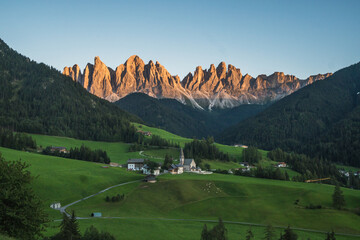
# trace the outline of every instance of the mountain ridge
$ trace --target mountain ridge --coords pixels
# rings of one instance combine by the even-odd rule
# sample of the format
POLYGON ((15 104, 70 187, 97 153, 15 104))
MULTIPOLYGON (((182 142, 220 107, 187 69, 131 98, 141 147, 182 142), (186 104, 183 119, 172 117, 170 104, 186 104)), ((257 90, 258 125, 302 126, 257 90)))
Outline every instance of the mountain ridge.
POLYGON ((172 75, 158 62, 154 63, 151 59, 147 65, 138 55, 133 55, 123 64, 121 64, 114 70, 104 64, 97 55, 94 59, 94 64, 88 63, 82 73, 77 63, 71 67, 64 67, 63 74, 70 77, 75 81, 79 83, 92 94, 112 102, 116 101, 131 93, 137 92, 141 92, 156 98, 170 98, 175 99, 184 104, 189 104, 199 109, 226 108, 230 108, 244 104, 265 104, 282 98, 307 85, 330 76, 331 73, 312 75, 306 79, 302 80, 292 75, 286 75, 282 72, 275 72, 269 76, 265 75, 260 75, 255 78, 248 74, 242 75, 240 69, 230 64, 226 66, 225 62, 221 62, 217 67, 212 63, 208 69, 203 70, 201 66, 196 67, 195 71, 186 75, 182 81, 177 75, 172 75))

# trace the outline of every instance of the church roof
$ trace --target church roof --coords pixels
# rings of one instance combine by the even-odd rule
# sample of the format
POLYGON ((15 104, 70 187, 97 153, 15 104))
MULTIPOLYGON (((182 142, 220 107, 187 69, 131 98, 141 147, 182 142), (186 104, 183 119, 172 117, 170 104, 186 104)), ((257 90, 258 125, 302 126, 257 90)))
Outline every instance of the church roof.
POLYGON ((189 165, 193 162, 191 161, 194 161, 194 159, 185 159, 184 161, 184 165, 189 165))

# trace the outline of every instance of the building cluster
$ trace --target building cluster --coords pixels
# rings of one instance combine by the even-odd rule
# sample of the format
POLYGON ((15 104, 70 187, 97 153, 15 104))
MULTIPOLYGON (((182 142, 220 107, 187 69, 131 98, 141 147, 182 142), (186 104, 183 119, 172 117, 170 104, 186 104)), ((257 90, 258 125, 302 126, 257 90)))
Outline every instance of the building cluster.
POLYGON ((236 144, 232 146, 236 147, 247 148, 249 148, 247 147, 249 146, 240 144, 236 144))
POLYGON ((52 153, 56 152, 63 153, 68 153, 68 151, 66 147, 61 147, 51 146, 50 151, 52 153))
MULTIPOLYGON (((193 172, 197 173, 201 172, 201 171, 200 167, 197 167, 195 162, 194 159, 185 159, 183 151, 183 149, 180 149, 180 153, 179 162, 178 164, 171 164, 171 166, 166 170, 164 170, 164 173, 177 174, 181 174, 185 172, 193 172)), ((129 159, 127 163, 127 169, 133 171, 142 171, 144 175, 145 174, 150 175, 148 174, 159 175, 160 173, 161 167, 158 167, 151 172, 151 171, 150 167, 146 164, 145 159, 129 159)))
POLYGON ((149 131, 145 131, 139 130, 136 132, 139 133, 145 136, 150 136, 153 134, 149 131))

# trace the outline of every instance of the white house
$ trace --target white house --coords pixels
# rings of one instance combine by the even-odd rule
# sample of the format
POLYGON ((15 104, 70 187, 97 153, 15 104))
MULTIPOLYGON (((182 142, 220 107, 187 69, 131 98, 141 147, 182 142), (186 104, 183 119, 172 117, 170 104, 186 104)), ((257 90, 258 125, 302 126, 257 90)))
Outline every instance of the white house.
POLYGON ((161 168, 160 166, 154 169, 153 174, 147 165, 145 164, 143 167, 143 174, 149 175, 152 174, 156 176, 160 174, 160 170, 161 168))
POLYGON ((275 166, 279 168, 282 167, 287 167, 287 164, 284 162, 278 162, 275 166))
POLYGON ((61 208, 61 204, 58 202, 54 203, 53 202, 50 206, 51 208, 56 209, 60 209, 61 208))
POLYGON ((143 169, 144 163, 144 159, 129 159, 127 163, 128 166, 128 170, 139 171, 143 169))

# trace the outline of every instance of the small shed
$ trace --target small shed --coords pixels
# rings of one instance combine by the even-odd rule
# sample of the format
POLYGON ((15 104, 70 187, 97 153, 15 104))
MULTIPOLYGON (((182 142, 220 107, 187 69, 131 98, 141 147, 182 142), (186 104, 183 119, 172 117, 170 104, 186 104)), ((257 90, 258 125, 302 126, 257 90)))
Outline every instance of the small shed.
POLYGON ((156 183, 157 179, 156 181, 156 176, 154 175, 149 175, 145 177, 144 181, 147 182, 152 183, 156 183))
POLYGON ((102 214, 99 212, 95 212, 91 214, 91 217, 102 217, 102 214))

